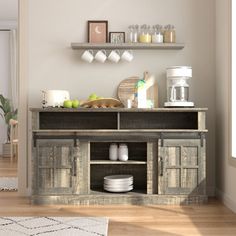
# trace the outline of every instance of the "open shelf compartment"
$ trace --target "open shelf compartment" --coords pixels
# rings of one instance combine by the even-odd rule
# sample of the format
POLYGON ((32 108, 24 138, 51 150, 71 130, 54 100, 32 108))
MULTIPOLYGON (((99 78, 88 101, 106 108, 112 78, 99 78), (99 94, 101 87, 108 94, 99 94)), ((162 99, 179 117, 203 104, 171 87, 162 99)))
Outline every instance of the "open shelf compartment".
POLYGON ((102 193, 106 193, 107 192, 103 190, 104 177, 110 175, 123 175, 127 174, 128 175, 133 175, 134 181, 134 189, 130 192, 144 193, 142 194, 147 193, 147 166, 145 165, 91 165, 90 168, 90 190, 102 193))
POLYGON ((128 146, 128 152, 129 160, 126 162, 121 162, 124 164, 146 164, 147 160, 147 143, 145 142, 91 142, 90 145, 90 164, 109 164, 109 163, 113 164, 117 163, 118 164, 122 163, 119 161, 115 162, 109 160, 109 148, 112 143, 116 143, 119 147, 119 144, 124 143, 128 146))
POLYGON ((161 112, 157 113, 137 112, 127 112, 125 113, 120 113, 120 129, 126 129, 130 130, 137 129, 180 129, 198 129, 198 113, 196 112, 161 112))
POLYGON ((109 113, 103 112, 93 112, 85 113, 87 112, 82 113, 74 112, 41 112, 39 116, 40 122, 40 129, 48 129, 52 130, 56 129, 82 129, 82 130, 86 129, 90 130, 103 129, 117 129, 117 113, 115 112, 107 112, 109 113), (65 122, 65 120, 69 121, 70 122, 65 122))
MULTIPOLYGON (((109 147, 114 142, 91 142, 90 145, 90 186, 91 192, 103 194, 107 193, 112 194, 103 190, 104 177, 110 175, 132 175, 134 178, 134 189, 129 194, 133 193, 137 193, 147 194, 147 142, 124 142, 128 147, 129 161, 125 162, 115 161, 109 161, 109 147)), ((116 143, 119 145, 121 142, 116 143)))

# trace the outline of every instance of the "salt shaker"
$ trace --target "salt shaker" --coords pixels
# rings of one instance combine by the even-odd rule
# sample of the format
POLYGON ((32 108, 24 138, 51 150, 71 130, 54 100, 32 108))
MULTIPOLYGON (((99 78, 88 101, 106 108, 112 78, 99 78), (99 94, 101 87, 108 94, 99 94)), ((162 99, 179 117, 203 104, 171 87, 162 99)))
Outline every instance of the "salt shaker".
POLYGON ((120 144, 119 147, 119 152, 118 150, 119 156, 119 160, 122 161, 128 161, 128 148, 126 144, 120 144))
POLYGON ((117 161, 118 159, 118 148, 117 144, 114 143, 110 145, 109 152, 109 159, 112 161, 117 161))

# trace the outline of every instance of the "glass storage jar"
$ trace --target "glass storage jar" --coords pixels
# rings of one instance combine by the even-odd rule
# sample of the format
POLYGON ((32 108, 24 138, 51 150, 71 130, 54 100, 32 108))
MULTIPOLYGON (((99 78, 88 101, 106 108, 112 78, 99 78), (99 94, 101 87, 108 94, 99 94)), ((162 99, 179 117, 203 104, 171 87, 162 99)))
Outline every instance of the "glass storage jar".
POLYGON ((176 33, 174 25, 169 25, 171 24, 165 26, 164 37, 164 43, 176 43, 176 33))
POLYGON ((128 28, 127 41, 130 43, 136 43, 138 42, 139 26, 137 25, 130 25, 128 28))
POLYGON ((162 30, 162 26, 160 25, 157 25, 153 26, 152 41, 152 43, 163 43, 164 39, 163 33, 162 30))
POLYGON ((145 24, 143 25, 142 25, 140 29, 139 42, 142 43, 151 43, 151 39, 150 26, 148 26, 145 24))

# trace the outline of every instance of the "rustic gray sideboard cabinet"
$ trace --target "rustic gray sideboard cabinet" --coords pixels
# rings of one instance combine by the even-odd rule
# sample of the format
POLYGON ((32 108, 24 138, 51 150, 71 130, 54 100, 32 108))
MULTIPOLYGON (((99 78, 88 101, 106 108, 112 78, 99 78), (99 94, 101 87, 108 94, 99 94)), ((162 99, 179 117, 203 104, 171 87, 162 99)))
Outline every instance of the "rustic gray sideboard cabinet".
POLYGON ((92 109, 81 108, 77 109, 51 108, 42 109, 32 108, 32 129, 30 133, 30 138, 32 146, 31 158, 32 162, 32 202, 36 204, 73 204, 77 205, 102 204, 180 204, 203 203, 207 201, 206 188, 206 108, 186 108, 170 109, 166 108, 152 109, 126 109, 120 108, 108 109, 104 108, 92 109), (103 176, 114 174, 130 174, 134 176, 134 190, 127 193, 110 193, 103 190, 103 176), (129 160, 125 162, 109 160, 109 147, 111 143, 126 143, 129 151, 129 160))

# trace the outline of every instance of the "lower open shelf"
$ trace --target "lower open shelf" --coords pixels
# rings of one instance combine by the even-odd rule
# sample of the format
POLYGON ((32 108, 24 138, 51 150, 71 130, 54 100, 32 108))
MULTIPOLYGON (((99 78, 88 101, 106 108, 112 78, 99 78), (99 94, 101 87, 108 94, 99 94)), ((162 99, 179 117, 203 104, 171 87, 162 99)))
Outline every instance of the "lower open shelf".
POLYGON ((147 193, 147 165, 127 165, 122 164, 118 165, 114 164, 115 165, 109 165, 105 164, 103 165, 91 165, 90 168, 90 187, 91 191, 97 191, 101 193, 117 194, 115 193, 110 193, 103 190, 104 178, 105 176, 114 175, 132 175, 133 177, 133 182, 134 190, 131 191, 140 193, 139 192, 140 188, 142 193, 147 193))
POLYGON ((104 165, 102 164, 111 165, 144 165, 148 163, 145 161, 135 161, 129 160, 125 162, 123 161, 115 161, 107 160, 109 161, 105 160, 97 160, 95 161, 90 161, 90 164, 95 165, 104 165))
POLYGON ((90 191, 90 194, 93 195, 133 195, 131 196, 136 195, 134 196, 139 195, 146 195, 146 190, 144 189, 133 189, 133 190, 128 192, 116 193, 108 192, 101 188, 101 190, 99 187, 98 189, 94 189, 90 191))

